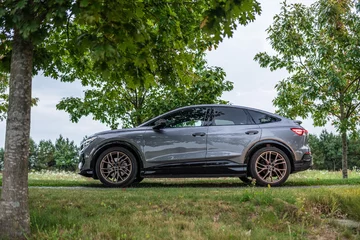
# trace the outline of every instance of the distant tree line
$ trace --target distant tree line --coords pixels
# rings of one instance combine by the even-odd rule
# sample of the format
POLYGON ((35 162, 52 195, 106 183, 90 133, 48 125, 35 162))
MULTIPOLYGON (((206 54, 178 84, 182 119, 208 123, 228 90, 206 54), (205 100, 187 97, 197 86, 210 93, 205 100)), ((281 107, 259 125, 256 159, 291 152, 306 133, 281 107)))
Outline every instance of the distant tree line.
MULTIPOLYGON (((74 171, 77 169, 78 159, 78 153, 79 149, 74 143, 74 141, 70 141, 68 138, 64 138, 61 134, 55 141, 54 143, 50 140, 41 140, 38 144, 32 139, 30 139, 29 154, 29 170, 41 170, 45 169, 52 170, 59 170, 74 171)), ((0 147, 0 172, 3 168, 4 162, 4 149, 0 147)))
MULTIPOLYGON (((323 130, 319 136, 310 134, 309 138, 309 142, 311 150, 313 156, 314 164, 313 168, 315 169, 338 170, 342 169, 342 140, 340 135, 336 134, 323 130)), ((348 144, 348 168, 352 169, 355 167, 360 168, 360 139, 355 137, 355 135, 351 135, 347 140, 348 144)))

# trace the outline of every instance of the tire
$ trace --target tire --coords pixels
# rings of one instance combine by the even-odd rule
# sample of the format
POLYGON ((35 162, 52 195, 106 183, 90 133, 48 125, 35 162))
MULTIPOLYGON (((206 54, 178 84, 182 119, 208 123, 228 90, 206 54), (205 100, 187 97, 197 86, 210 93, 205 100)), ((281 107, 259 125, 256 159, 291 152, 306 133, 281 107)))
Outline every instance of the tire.
POLYGON ((281 150, 275 147, 265 147, 255 152, 255 154, 251 157, 250 168, 251 174, 256 180, 256 184, 262 186, 267 186, 269 185, 273 187, 282 185, 288 178, 290 173, 291 169, 290 161, 287 155, 281 150))
POLYGON ((239 177, 239 178, 242 182, 246 184, 250 184, 252 180, 252 179, 246 176, 242 176, 244 177, 239 177))
POLYGON ((125 148, 121 147, 113 147, 104 151, 99 157, 96 163, 96 172, 98 177, 103 184, 108 187, 125 187, 131 184, 135 180, 138 170, 136 158, 134 156, 130 151, 125 148))
POLYGON ((142 182, 144 178, 142 177, 136 177, 136 178, 133 182, 133 184, 137 184, 141 182, 141 180, 142 182))

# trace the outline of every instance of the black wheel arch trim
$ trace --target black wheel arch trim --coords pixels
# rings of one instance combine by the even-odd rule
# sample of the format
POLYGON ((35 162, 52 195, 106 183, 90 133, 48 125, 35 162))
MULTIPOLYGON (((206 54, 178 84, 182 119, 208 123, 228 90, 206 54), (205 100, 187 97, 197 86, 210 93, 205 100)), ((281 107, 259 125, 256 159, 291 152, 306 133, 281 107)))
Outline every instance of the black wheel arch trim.
POLYGON ((246 153, 244 161, 244 163, 248 164, 250 157, 255 151, 259 145, 269 144, 275 147, 277 146, 275 145, 279 145, 287 150, 288 153, 290 153, 290 157, 292 157, 288 160, 290 160, 292 172, 294 170, 294 166, 296 159, 295 160, 295 155, 292 149, 288 146, 282 142, 275 140, 267 139, 269 140, 262 140, 255 143, 250 147, 246 153))
POLYGON ((102 152, 109 148, 114 147, 124 147, 131 151, 135 156, 139 165, 138 166, 138 167, 140 171, 143 167, 143 157, 141 152, 137 147, 130 143, 126 141, 116 140, 112 140, 114 141, 107 142, 99 146, 93 151, 92 156, 91 163, 90 165, 91 169, 94 169, 96 164, 97 158, 100 156, 101 152, 102 152))

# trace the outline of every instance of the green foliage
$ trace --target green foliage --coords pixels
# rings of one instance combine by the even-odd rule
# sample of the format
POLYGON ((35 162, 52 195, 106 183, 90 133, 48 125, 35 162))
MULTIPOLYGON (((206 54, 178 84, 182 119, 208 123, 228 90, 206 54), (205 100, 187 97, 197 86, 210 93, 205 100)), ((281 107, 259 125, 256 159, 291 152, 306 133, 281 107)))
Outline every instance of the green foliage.
POLYGON ((58 109, 69 112, 72 121, 77 122, 82 116, 93 115, 94 120, 98 120, 108 125, 112 128, 117 128, 119 122, 125 127, 134 127, 140 124, 146 120, 178 107, 195 104, 224 103, 220 98, 224 91, 229 91, 233 89, 233 83, 225 80, 225 73, 220 67, 208 67, 202 53, 198 58, 196 63, 195 69, 189 69, 187 75, 191 79, 188 85, 184 84, 183 79, 175 79, 173 85, 162 85, 159 83, 147 87, 143 85, 136 87, 132 87, 127 84, 121 79, 108 80, 106 83, 102 83, 103 79, 99 77, 89 81, 89 85, 97 86, 85 91, 84 99, 80 98, 71 97, 63 99, 57 106, 58 109))
POLYGON ((46 169, 55 165, 55 148, 51 140, 41 140, 38 145, 37 152, 37 156, 33 169, 37 170, 46 169))
MULTIPOLYGON (((318 136, 314 135, 310 135, 309 140, 314 162, 314 169, 338 170, 342 168, 342 143, 341 136, 333 133, 330 133, 325 130, 318 136)), ((359 169, 360 165, 360 146, 358 138, 350 137, 348 140, 349 151, 348 152, 348 165, 349 169, 359 169)))
POLYGON ((55 142, 55 156, 56 167, 57 169, 66 170, 72 170, 72 171, 76 170, 77 165, 78 161, 78 149, 74 142, 69 140, 68 138, 63 138, 60 134, 60 136, 55 142))
MULTIPOLYGON (((78 147, 74 143, 67 138, 65 139, 60 135, 55 141, 54 145, 51 140, 41 140, 37 145, 32 138, 30 139, 29 160, 29 169, 37 171, 51 169, 72 171, 76 170, 78 162, 78 147)), ((0 149, 0 171, 2 166, 3 156, 3 149, 0 149)))
POLYGON ((316 126, 324 126, 329 120, 341 132, 351 131, 355 132, 360 120, 359 110, 360 102, 360 70, 359 66, 360 52, 359 48, 360 40, 360 17, 354 9, 353 1, 347 0, 342 1, 320 0, 308 7, 302 4, 288 4, 284 2, 280 13, 275 15, 273 24, 267 29, 268 39, 276 54, 258 53, 255 57, 262 67, 268 67, 272 70, 284 68, 290 73, 289 77, 279 82, 276 86, 278 94, 274 101, 281 114, 291 117, 299 116, 305 118, 311 116, 316 126))
POLYGON ((166 84, 168 77, 178 76, 181 69, 186 69, 191 63, 191 56, 193 51, 203 51, 210 47, 215 47, 225 37, 230 37, 239 24, 244 25, 255 20, 255 16, 261 12, 260 4, 254 0, 243 0, 213 1, 201 0, 192 2, 186 1, 160 1, 156 0, 134 1, 105 1, 101 0, 85 1, 56 0, 38 1, 17 1, 5 0, 0 3, 0 38, 2 42, 0 49, 0 72, 8 72, 10 68, 10 56, 12 48, 12 37, 14 29, 18 29, 24 38, 34 44, 34 73, 43 70, 47 75, 67 81, 73 80, 77 77, 85 81, 82 69, 88 67, 88 61, 92 62, 90 69, 101 74, 105 79, 111 75, 115 75, 117 79, 126 79, 129 84, 154 82, 155 74, 166 84))
MULTIPOLYGON (((203 52, 209 48, 215 47, 226 37, 231 37, 238 24, 245 25, 255 20, 255 16, 261 12, 260 4, 254 0, 241 0, 215 1, 201 0, 192 2, 184 1, 160 1, 156 0, 134 1, 119 1, 87 0, 75 1, 65 0, 29 1, 25 0, 19 1, 6 0, 0 2, 0 74, 9 73, 14 29, 18 30, 24 39, 34 44, 33 74, 43 71, 45 75, 64 81, 74 81, 79 78, 83 85, 96 88, 94 92, 88 91, 87 95, 97 95, 99 90, 105 85, 115 84, 132 91, 140 86, 148 89, 153 87, 160 88, 165 84, 172 87, 180 79, 185 85, 191 82, 187 71, 195 66, 196 62, 195 53, 203 52), (96 75, 96 82, 91 81, 96 75)), ((7 95, 2 94, 7 90, 7 82, 0 81, 0 119, 4 119, 7 109, 7 95)), ((116 111, 111 114, 111 121, 110 125, 114 126, 114 119, 120 114, 116 111)), ((93 112, 97 119, 104 118, 97 116, 102 113, 97 110, 93 112)), ((72 98, 75 103, 80 102, 72 98)), ((124 109, 118 110, 123 113, 124 109)))

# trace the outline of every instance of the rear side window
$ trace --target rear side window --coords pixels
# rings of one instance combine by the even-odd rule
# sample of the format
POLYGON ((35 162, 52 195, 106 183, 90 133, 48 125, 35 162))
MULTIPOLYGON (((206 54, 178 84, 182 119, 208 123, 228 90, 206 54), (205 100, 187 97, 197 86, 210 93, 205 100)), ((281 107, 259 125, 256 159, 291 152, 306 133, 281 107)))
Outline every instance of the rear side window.
POLYGON ((256 124, 262 124, 274 122, 280 121, 281 120, 277 118, 264 113, 259 112, 251 110, 248 110, 249 113, 256 124))
POLYGON ((229 125, 244 125, 251 124, 251 120, 244 110, 239 108, 225 107, 219 107, 213 109, 212 117, 213 121, 212 120, 212 125, 220 126, 229 125))

